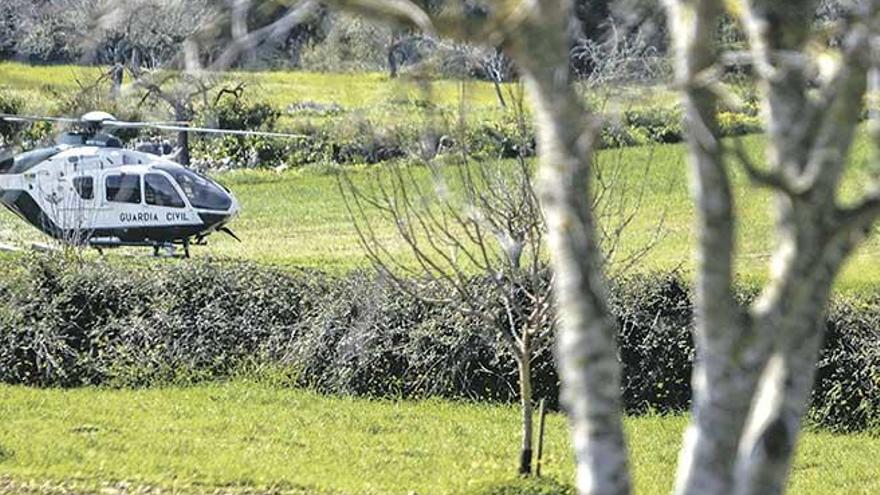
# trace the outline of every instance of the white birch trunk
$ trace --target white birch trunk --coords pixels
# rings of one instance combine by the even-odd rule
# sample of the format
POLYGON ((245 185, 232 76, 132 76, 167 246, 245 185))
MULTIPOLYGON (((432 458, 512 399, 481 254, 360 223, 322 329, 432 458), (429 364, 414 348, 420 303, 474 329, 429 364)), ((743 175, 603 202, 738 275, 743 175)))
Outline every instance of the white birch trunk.
POLYGON ((528 86, 535 104, 538 119, 541 196, 549 231, 549 241, 555 275, 555 294, 558 319, 557 347, 560 378, 562 383, 561 400, 569 416, 576 458, 578 491, 582 494, 625 494, 631 491, 623 429, 620 390, 620 366, 616 356, 615 329, 607 306, 601 258, 590 204, 589 189, 594 133, 583 106, 569 80, 567 52, 545 54, 546 60, 555 61, 556 65, 539 71, 526 66, 528 86))
POLYGON ((592 137, 578 110, 580 102, 569 84, 557 84, 567 76, 560 74, 543 80, 531 76, 529 81, 539 118, 542 198, 549 229, 549 242, 553 258, 557 315, 559 320, 557 338, 559 375, 562 383, 561 399, 569 417, 576 457, 578 491, 582 494, 625 494, 631 492, 621 415, 620 368, 616 355, 615 329, 607 307, 600 257, 588 195, 591 142, 592 137))
POLYGON ((734 485, 733 473, 737 450, 761 367, 763 353, 743 344, 750 336, 751 327, 746 314, 734 299, 732 274, 735 225, 730 180, 723 159, 722 144, 719 139, 715 114, 717 102, 714 94, 702 79, 716 62, 714 42, 715 28, 722 6, 720 1, 673 1, 667 3, 671 31, 675 41, 677 82, 682 88, 689 147, 691 156, 691 188, 696 204, 698 233, 695 343, 698 350, 693 379, 693 418, 687 429, 681 454, 675 492, 679 494, 731 493, 734 485))

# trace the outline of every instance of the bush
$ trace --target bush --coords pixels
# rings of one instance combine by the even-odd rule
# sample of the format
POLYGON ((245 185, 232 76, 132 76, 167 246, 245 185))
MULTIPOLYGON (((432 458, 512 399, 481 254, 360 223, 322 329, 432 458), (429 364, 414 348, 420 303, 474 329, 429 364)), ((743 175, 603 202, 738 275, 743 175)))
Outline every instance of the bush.
POLYGON ((760 117, 740 113, 728 112, 719 112, 718 117, 718 123, 720 130, 722 136, 729 137, 762 132, 763 128, 763 123, 760 117))
POLYGON ((526 157, 535 155, 536 145, 536 134, 531 121, 526 122, 524 127, 512 115, 499 120, 483 124, 476 127, 470 127, 464 130, 464 143, 469 155, 479 158, 514 158, 520 156, 526 157))
POLYGON ((604 149, 634 146, 646 143, 648 140, 644 133, 637 129, 630 127, 618 120, 607 120, 602 127, 600 147, 604 149))
POLYGON ((219 99, 210 111, 210 118, 215 121, 210 123, 222 129, 247 130, 255 130, 273 131, 282 112, 265 102, 253 102, 231 95, 226 95, 219 99))
POLYGON ((612 290, 611 306, 619 321, 619 336, 620 358, 623 368, 623 399, 626 410, 634 412, 654 411, 659 412, 681 411, 689 407, 691 391, 690 382, 695 347, 691 336, 693 315, 690 290, 681 277, 673 274, 660 274, 652 277, 638 277, 621 280, 612 290))
POLYGON ((676 108, 672 109, 660 107, 653 107, 625 111, 623 117, 623 122, 628 126, 645 134, 650 141, 658 143, 675 143, 683 141, 682 118, 680 109, 676 108))
MULTIPOLYGON (((253 168, 296 168, 315 163, 356 164, 373 164, 426 152, 450 153, 464 148, 469 155, 477 159, 498 159, 535 156, 536 152, 536 131, 530 117, 522 125, 513 114, 505 113, 493 120, 467 123, 464 128, 457 127, 456 119, 444 114, 441 108, 433 109, 445 117, 434 121, 432 131, 436 137, 433 150, 426 150, 425 128, 417 117, 392 125, 378 125, 376 121, 353 114, 345 114, 340 107, 309 102, 290 104, 288 110, 290 114, 322 117, 312 121, 297 119, 297 123, 282 130, 286 132, 303 135, 303 139, 288 139, 232 136, 194 139, 192 144, 194 163, 205 169, 253 168)), ((650 107, 626 111, 619 118, 606 120, 600 135, 602 148, 614 148, 661 143, 678 143, 684 138, 679 108, 650 107)), ((230 129, 276 130, 281 113, 268 104, 229 97, 219 102, 206 123, 230 129)), ((722 136, 738 136, 762 131, 761 117, 747 113, 721 112, 718 117, 722 136)), ((413 115, 413 111, 432 104, 407 97, 388 102, 388 112, 413 115)))
MULTIPOLYGON (((13 114, 19 114, 23 106, 22 100, 4 91, 0 90, 0 113, 13 114)), ((16 137, 19 131, 20 125, 3 120, 0 120, 0 147, 8 146, 15 142, 16 137)))
POLYGON ((819 424, 837 431, 852 431, 880 427, 880 329, 880 299, 875 295, 863 301, 846 298, 837 300, 832 303, 829 313, 824 346, 820 356, 812 397, 812 406, 809 416, 813 423, 819 424))
MULTIPOLYGON (((106 263, 83 263, 62 258, 33 256, 0 261, 6 275, 0 281, 0 382, 41 386, 74 386, 87 385, 144 386, 218 379, 249 373, 330 393, 384 397, 420 397, 435 396, 512 402, 517 399, 517 371, 494 326, 458 310, 455 304, 427 303, 402 293, 384 279, 360 271, 337 278, 313 272, 283 272, 247 263, 193 262, 122 267, 106 263)), ((694 350, 691 337, 693 310, 690 286, 677 274, 653 274, 619 280, 611 287, 611 306, 619 321, 619 355, 623 368, 623 401, 629 413, 682 411, 688 407, 694 350)), ((827 338, 820 359, 809 417, 813 423, 842 432, 880 426, 880 297, 862 299, 837 299, 829 308, 827 338)), ((550 407, 557 407, 558 379, 554 368, 552 338, 538 345, 533 361, 535 398, 546 398, 550 407)), ((737 297, 751 301, 756 291, 746 287, 737 297)), ((447 299, 455 294, 436 293, 436 300, 447 299)))

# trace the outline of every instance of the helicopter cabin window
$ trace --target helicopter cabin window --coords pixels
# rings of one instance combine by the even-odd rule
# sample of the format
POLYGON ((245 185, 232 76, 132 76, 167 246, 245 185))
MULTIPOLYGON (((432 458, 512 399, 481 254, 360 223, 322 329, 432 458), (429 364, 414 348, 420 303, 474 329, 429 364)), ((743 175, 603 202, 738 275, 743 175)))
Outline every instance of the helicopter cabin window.
POLYGON ((184 208, 185 204, 171 182, 164 176, 159 174, 149 173, 144 176, 144 190, 145 202, 150 205, 178 208, 184 208))
POLYGON ((77 177, 73 179, 73 187, 81 199, 86 200, 90 200, 94 199, 94 181, 92 177, 86 176, 82 177, 77 177))
POLYGON ((108 175, 105 180, 106 192, 106 201, 125 203, 134 203, 136 204, 141 202, 141 198, 140 175, 134 174, 117 174, 113 175, 108 175))
POLYGON ((168 173, 174 178, 189 201, 193 208, 221 211, 226 211, 231 207, 232 203, 231 197, 215 182, 199 174, 184 168, 163 166, 158 168, 168 173))

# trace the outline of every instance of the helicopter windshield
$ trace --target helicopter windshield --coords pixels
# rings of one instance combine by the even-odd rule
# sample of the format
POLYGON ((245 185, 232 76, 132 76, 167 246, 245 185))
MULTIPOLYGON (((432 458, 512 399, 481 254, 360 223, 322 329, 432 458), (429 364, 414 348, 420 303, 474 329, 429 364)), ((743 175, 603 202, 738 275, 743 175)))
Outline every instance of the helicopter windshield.
POLYGON ((213 210, 226 211, 231 207, 232 201, 228 194, 221 189, 215 182, 199 174, 184 168, 168 167, 161 167, 155 167, 170 174, 179 185, 192 206, 195 208, 213 210))

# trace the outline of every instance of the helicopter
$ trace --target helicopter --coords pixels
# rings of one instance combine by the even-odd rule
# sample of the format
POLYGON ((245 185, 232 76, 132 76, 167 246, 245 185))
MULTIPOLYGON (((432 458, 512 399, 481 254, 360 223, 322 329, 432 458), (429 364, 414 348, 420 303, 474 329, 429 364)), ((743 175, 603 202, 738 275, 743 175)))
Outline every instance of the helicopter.
POLYGON ((241 206, 233 193, 221 184, 163 155, 124 148, 121 140, 112 134, 113 129, 152 129, 168 131, 298 138, 303 136, 282 133, 191 127, 185 122, 123 122, 106 112, 94 111, 77 118, 23 116, 0 113, 0 120, 21 123, 43 121, 76 125, 80 130, 61 134, 54 145, 0 160, 0 203, 30 225, 65 244, 103 249, 127 246, 152 247, 156 257, 162 248, 174 257, 178 246, 183 246, 183 257, 190 257, 190 245, 204 245, 206 237, 216 232, 223 232, 240 241, 227 224, 241 212, 241 206))

